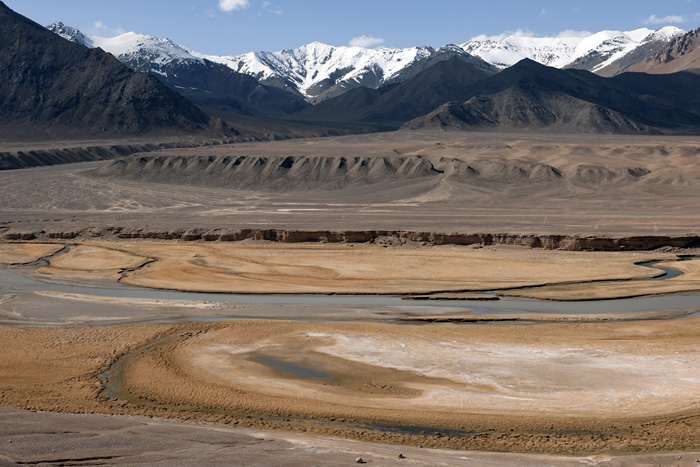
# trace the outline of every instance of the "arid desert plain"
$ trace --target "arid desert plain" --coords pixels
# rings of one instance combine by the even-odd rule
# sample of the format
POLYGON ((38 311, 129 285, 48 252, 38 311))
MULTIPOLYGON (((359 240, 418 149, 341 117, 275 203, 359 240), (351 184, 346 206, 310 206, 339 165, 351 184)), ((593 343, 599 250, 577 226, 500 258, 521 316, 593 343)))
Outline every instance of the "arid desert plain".
POLYGON ((104 464, 170 465, 199 461, 209 465, 349 465, 361 460, 376 465, 695 465, 700 456, 700 167, 700 137, 622 136, 399 131, 390 133, 159 150, 115 160, 0 171, 0 418, 14 423, 0 423, 0 465, 81 465, 104 464))

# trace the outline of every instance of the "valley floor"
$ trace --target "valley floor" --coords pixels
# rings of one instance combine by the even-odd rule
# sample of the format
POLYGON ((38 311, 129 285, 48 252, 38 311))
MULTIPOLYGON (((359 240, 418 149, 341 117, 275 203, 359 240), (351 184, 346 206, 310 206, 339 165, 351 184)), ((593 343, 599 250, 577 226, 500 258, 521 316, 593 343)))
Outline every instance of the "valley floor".
POLYGON ((591 137, 401 132, 386 134, 158 151, 129 159, 0 172, 0 342, 0 417, 14 420, 0 428, 0 463, 100 462, 163 465, 182 459, 206 458, 224 465, 240 462, 345 465, 358 457, 383 465, 691 465, 700 449, 700 381, 696 376, 700 305, 693 294, 700 291, 697 239, 700 234, 700 177, 695 168, 700 139, 677 137, 591 137), (308 178, 310 165, 329 177, 308 178), (158 447, 138 434, 158 435, 158 447), (435 301, 407 300, 421 294, 435 301))

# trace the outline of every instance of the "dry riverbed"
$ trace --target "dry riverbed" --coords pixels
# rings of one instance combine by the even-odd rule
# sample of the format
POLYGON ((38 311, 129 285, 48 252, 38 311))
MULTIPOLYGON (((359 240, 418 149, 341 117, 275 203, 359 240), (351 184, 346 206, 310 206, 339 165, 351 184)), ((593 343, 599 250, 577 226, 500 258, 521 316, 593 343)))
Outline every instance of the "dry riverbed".
MULTIPOLYGON (((541 318, 530 314, 477 316, 446 309, 439 318, 419 307, 405 319, 427 322, 422 326, 367 323, 389 313, 376 307, 268 306, 92 296, 38 290, 6 295, 0 303, 0 312, 22 323, 30 309, 39 324, 65 325, 137 322, 140 314, 153 313, 165 322, 177 313, 238 313, 241 318, 276 318, 222 322, 50 328, 0 325, 0 406, 74 413, 127 414, 223 423, 236 426, 316 433, 325 436, 426 447, 579 455, 583 454, 687 451, 700 449, 700 381, 696 375, 700 360, 697 348, 700 318, 677 319, 688 313, 659 311, 569 316, 553 313, 541 318), (448 322, 501 321, 498 326, 459 326, 448 322), (506 324, 513 320, 547 322, 536 326, 506 324), (356 313, 344 322, 320 322, 329 318, 338 321, 345 313, 356 313), (285 316, 314 321, 283 321, 285 316)), ((478 248, 447 246, 385 248, 374 245, 285 245, 261 243, 209 244, 106 242, 59 244, 9 243, 0 245, 0 261, 24 273, 53 280, 137 285, 155 288, 234 293, 301 293, 406 294, 507 289, 549 285, 543 298, 563 297, 561 290, 590 290, 588 299, 606 286, 636 288, 647 295, 656 284, 700 284, 697 260, 678 262, 675 254, 660 252, 570 252, 503 247, 478 248), (644 281, 662 273, 638 263, 663 259, 668 267, 683 268, 684 276, 659 282, 644 281), (597 283, 604 280, 629 280, 623 283, 597 283)), ((452 297, 486 298, 481 295, 456 295, 452 297)))

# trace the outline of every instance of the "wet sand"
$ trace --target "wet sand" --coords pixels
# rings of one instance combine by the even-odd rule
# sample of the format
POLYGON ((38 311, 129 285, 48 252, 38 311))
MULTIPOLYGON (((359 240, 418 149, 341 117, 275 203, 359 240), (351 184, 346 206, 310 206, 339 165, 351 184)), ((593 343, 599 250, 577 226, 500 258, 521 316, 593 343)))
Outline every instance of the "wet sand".
POLYGON ((597 466, 604 467, 655 467, 662 465, 695 466, 700 453, 661 454, 655 455, 620 457, 610 456, 574 457, 423 449, 407 446, 396 446, 317 436, 312 434, 257 430, 212 423, 171 421, 155 418, 128 416, 79 415, 24 411, 0 407, 0 466, 13 466, 20 462, 88 462, 113 465, 161 466, 165 464, 182 465, 205 464, 215 466, 241 465, 254 466, 284 465, 292 467, 313 465, 342 466, 356 464, 356 459, 361 458, 372 465, 429 465, 487 467, 518 467, 547 465, 555 467, 597 466))

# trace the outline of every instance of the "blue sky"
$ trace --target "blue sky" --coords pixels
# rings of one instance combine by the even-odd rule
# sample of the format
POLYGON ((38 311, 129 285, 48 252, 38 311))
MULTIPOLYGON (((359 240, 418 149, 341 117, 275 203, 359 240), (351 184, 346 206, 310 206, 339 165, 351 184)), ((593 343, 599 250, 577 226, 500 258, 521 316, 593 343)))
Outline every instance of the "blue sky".
POLYGON ((567 31, 631 30, 643 27, 654 29, 667 25, 674 25, 687 30, 700 28, 700 0, 572 1, 499 1, 344 0, 138 0, 4 0, 7 6, 44 26, 58 20, 75 27, 86 33, 107 37, 129 31, 171 38, 176 42, 202 53, 227 55, 259 50, 275 51, 285 48, 294 48, 314 40, 334 45, 362 44, 371 46, 404 47, 427 45, 437 47, 450 43, 461 43, 481 34, 490 36, 515 31, 538 36, 551 36, 567 31))

